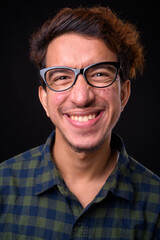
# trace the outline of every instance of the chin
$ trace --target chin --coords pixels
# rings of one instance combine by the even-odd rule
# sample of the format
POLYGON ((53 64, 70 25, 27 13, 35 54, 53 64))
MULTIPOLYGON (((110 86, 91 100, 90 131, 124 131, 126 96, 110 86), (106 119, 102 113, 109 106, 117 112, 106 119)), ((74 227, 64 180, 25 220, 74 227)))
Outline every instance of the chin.
POLYGON ((95 133, 90 136, 90 134, 82 135, 77 135, 79 134, 74 135, 70 134, 72 135, 67 136, 67 134, 63 134, 65 133, 59 130, 58 131, 63 139, 70 148, 74 151, 78 153, 92 153, 102 148, 102 147, 105 143, 108 138, 109 141, 110 135, 110 131, 104 131, 98 134, 95 134, 95 133))
POLYGON ((106 138, 104 136, 102 139, 98 141, 93 143, 92 141, 92 143, 88 141, 85 145, 85 143, 82 144, 82 142, 78 144, 77 142, 76 144, 69 142, 66 138, 66 140, 68 144, 75 152, 80 153, 92 153, 100 149, 104 143, 106 138))
POLYGON ((92 153, 101 148, 100 147, 100 146, 86 147, 82 147, 70 145, 70 146, 75 152, 80 153, 92 153))

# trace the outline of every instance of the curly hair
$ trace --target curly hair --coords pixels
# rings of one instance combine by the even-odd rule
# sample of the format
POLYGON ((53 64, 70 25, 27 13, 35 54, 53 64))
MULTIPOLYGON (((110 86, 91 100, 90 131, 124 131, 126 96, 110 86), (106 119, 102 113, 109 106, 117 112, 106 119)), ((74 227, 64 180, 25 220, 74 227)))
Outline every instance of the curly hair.
POLYGON ((117 54, 118 59, 121 65, 120 76, 122 81, 135 78, 137 72, 143 73, 144 60, 143 47, 140 41, 139 33, 134 25, 121 19, 114 13, 113 13, 109 7, 98 7, 86 8, 80 7, 74 9, 68 8, 64 8, 57 13, 54 18, 47 20, 41 28, 36 32, 32 36, 30 40, 31 51, 30 54, 31 60, 36 64, 39 69, 46 67, 45 64, 46 53, 49 43, 55 38, 63 34, 72 32, 81 34, 102 39, 105 43, 113 52, 117 54))

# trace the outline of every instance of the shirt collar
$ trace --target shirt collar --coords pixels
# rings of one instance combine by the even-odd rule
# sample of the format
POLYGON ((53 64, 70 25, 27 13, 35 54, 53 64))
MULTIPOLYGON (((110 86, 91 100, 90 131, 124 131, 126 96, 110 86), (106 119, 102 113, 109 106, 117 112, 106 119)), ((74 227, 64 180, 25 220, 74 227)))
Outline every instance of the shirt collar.
POLYGON ((111 143, 111 147, 119 151, 119 157, 118 162, 114 170, 106 182, 106 183, 104 186, 104 194, 107 194, 109 190, 113 195, 114 195, 129 201, 132 202, 134 197, 134 190, 133 185, 131 181, 131 175, 129 165, 129 158, 130 158, 127 153, 122 139, 121 138, 121 137, 114 133, 112 134, 111 143))
POLYGON ((35 195, 41 194, 42 193, 59 184, 60 185, 64 185, 63 179, 62 178, 60 174, 53 161, 51 153, 51 149, 53 145, 55 138, 55 132, 53 132, 48 138, 42 149, 41 155, 40 164, 39 168, 37 169, 37 173, 35 189, 35 195))
MULTIPOLYGON (((117 165, 113 172, 107 180, 103 188, 103 196, 107 195, 108 191, 109 191, 116 196, 120 197, 129 201, 132 201, 134 196, 134 192, 132 184, 130 177, 130 171, 128 167, 129 159, 129 157, 127 153, 123 142, 121 138, 117 135, 113 133, 112 135, 111 142, 111 147, 116 149, 120 153, 117 165)), ((65 186, 65 184, 60 174, 53 161, 51 154, 51 149, 53 145, 55 138, 55 132, 53 132, 49 137, 46 142, 42 149, 40 165, 38 169, 37 170, 37 175, 36 179, 35 192, 33 192, 37 195, 42 193, 57 185, 65 186)))

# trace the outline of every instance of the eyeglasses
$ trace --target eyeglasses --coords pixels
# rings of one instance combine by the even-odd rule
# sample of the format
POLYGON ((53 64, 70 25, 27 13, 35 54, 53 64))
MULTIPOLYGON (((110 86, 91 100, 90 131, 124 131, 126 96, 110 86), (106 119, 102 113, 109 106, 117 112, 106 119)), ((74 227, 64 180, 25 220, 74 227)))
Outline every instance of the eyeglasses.
POLYGON ((113 84, 117 77, 120 66, 120 62, 98 62, 100 63, 93 64, 81 69, 78 69, 66 67, 53 67, 45 68, 40 70, 40 74, 48 88, 49 88, 54 91, 59 92, 65 91, 71 88, 76 82, 77 78, 79 74, 82 74, 85 79, 87 83, 93 87, 100 88, 104 88, 108 87, 113 84))

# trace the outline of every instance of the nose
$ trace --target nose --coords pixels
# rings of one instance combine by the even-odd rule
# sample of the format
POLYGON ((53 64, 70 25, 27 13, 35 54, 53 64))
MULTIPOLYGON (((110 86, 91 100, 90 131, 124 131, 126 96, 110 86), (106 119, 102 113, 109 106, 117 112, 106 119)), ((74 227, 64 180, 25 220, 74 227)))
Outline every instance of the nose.
POLYGON ((74 85, 71 89, 70 96, 70 101, 76 105, 78 107, 85 107, 91 104, 94 100, 95 96, 93 91, 93 87, 88 84, 85 79, 83 75, 81 74, 80 73, 77 77, 76 83, 74 85))

